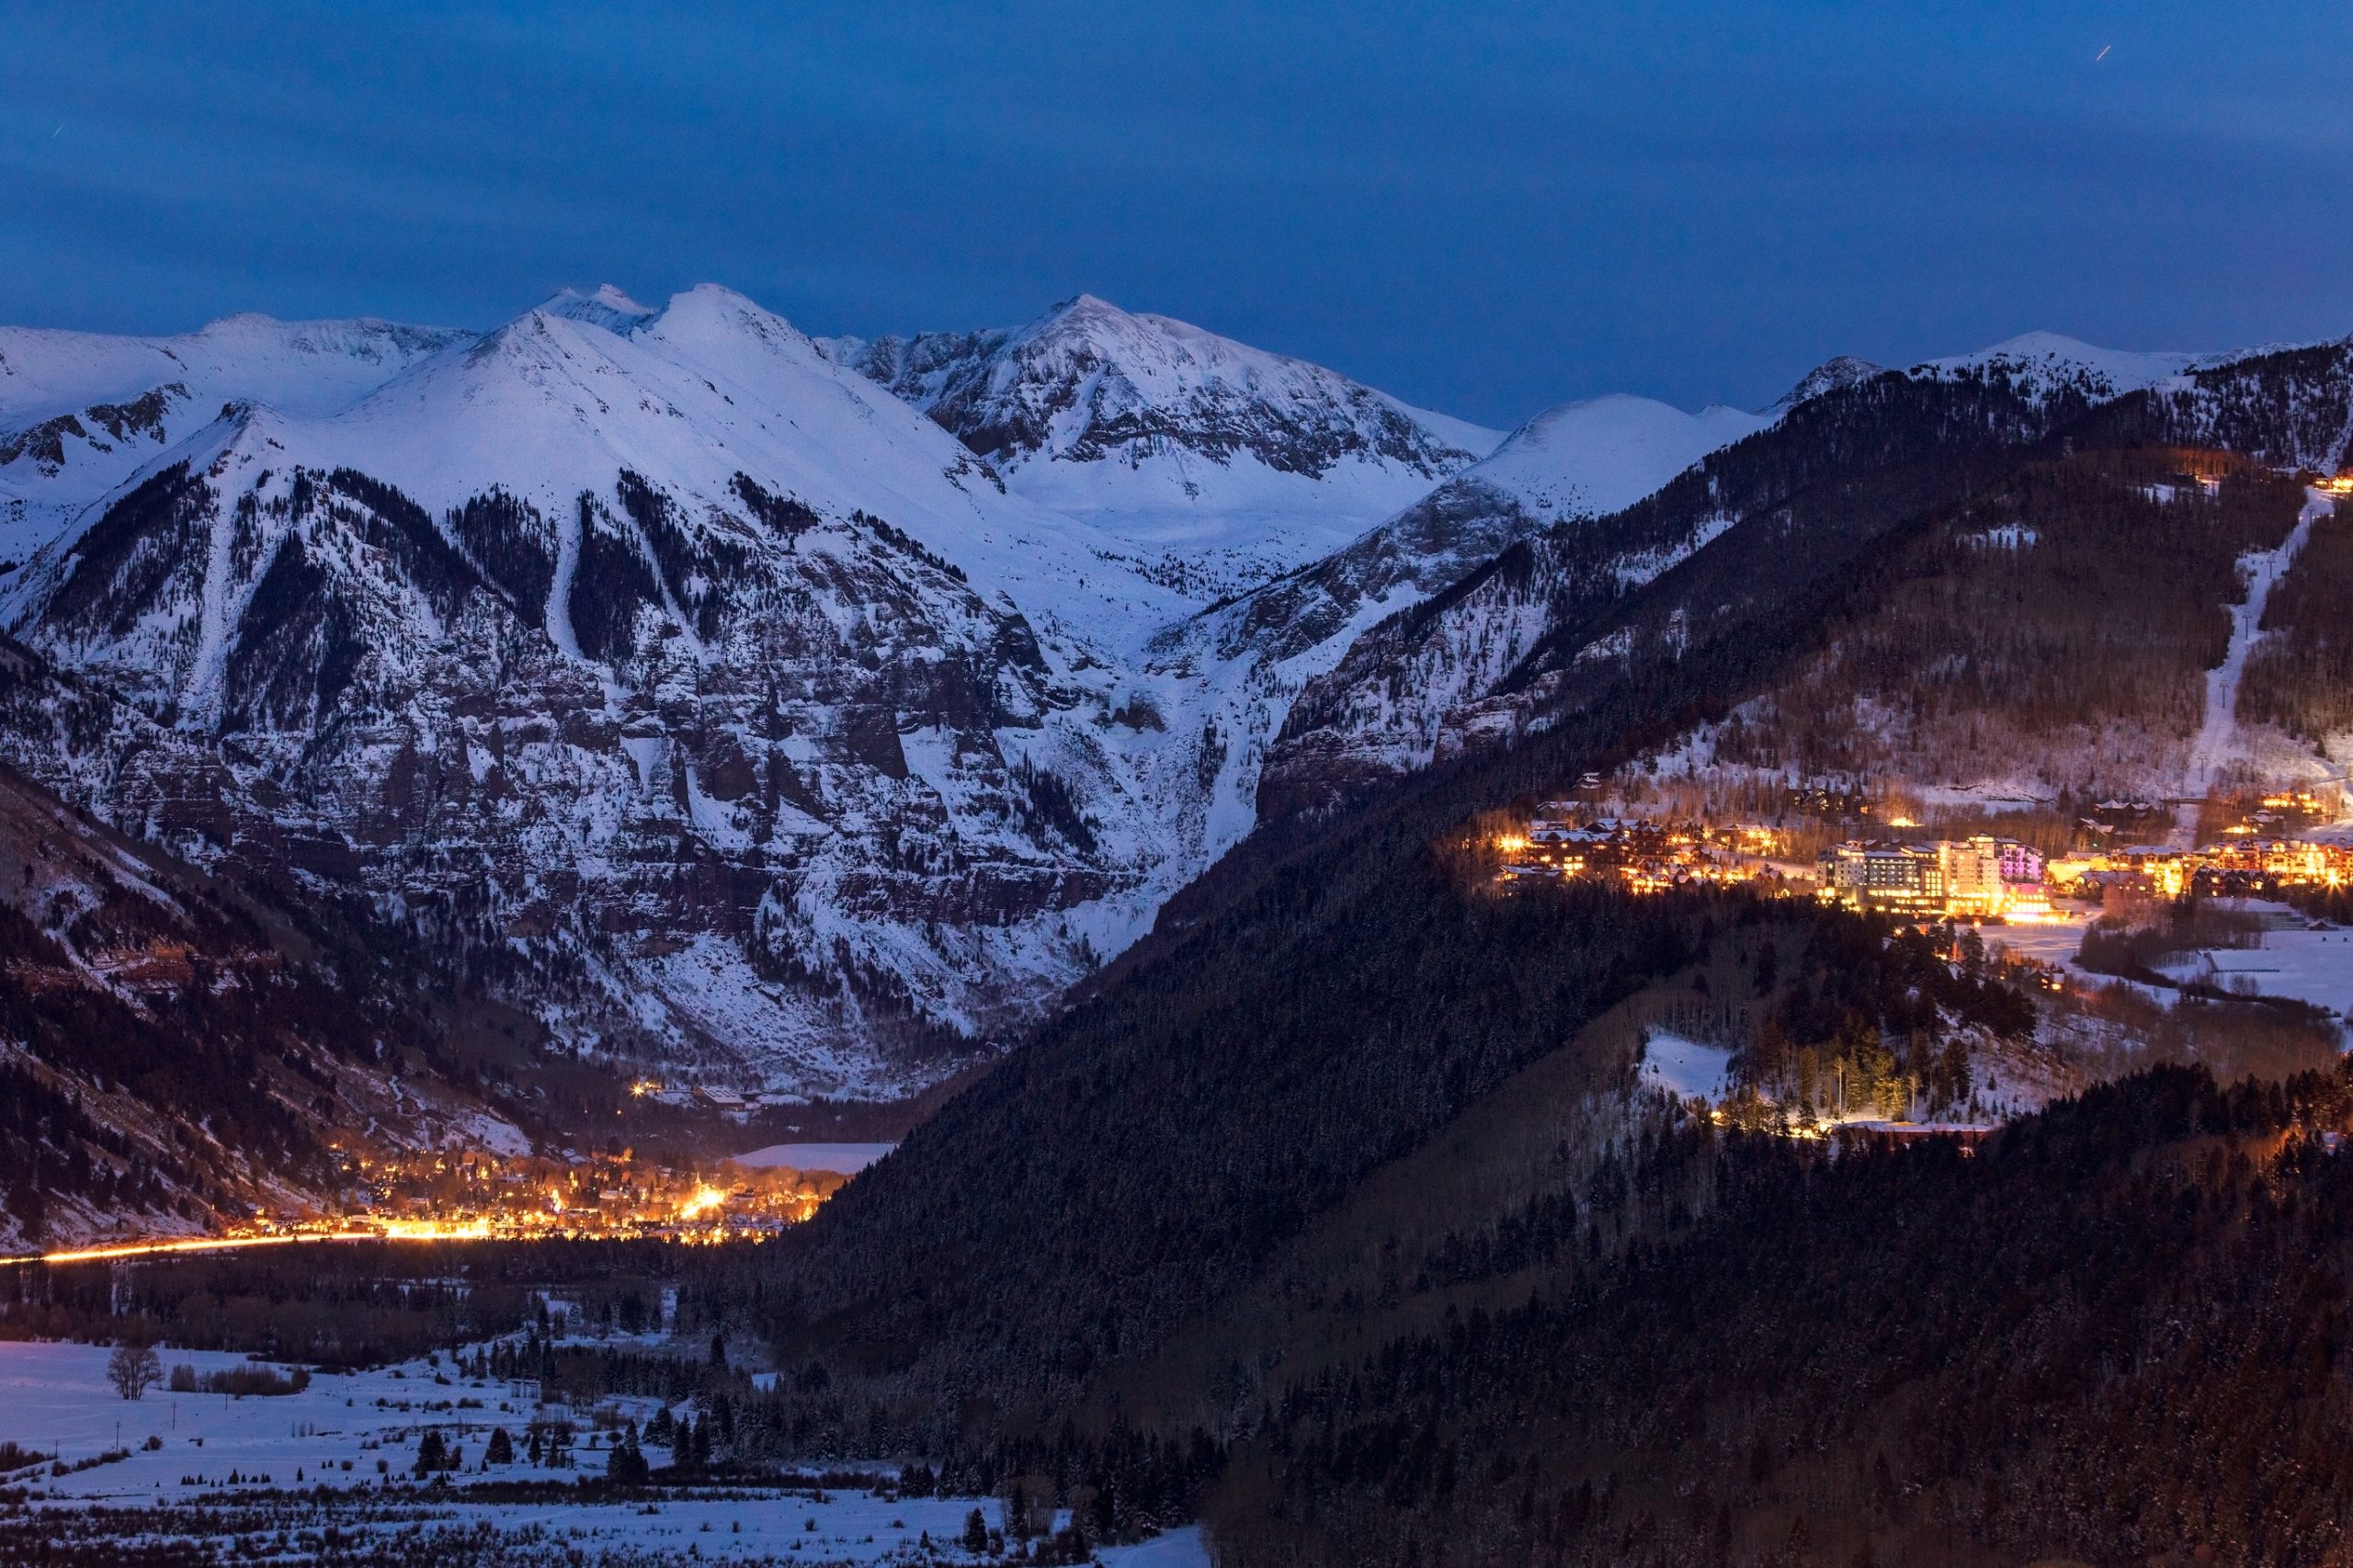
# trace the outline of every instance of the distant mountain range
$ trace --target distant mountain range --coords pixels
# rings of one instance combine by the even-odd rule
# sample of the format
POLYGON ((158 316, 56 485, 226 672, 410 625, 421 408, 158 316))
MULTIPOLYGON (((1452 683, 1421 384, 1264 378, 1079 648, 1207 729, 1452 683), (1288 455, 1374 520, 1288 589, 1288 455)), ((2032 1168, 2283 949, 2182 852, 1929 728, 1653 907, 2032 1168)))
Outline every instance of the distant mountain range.
POLYGON ((1411 406, 1331 371, 1082 296, 1020 329, 815 342, 742 296, 706 285, 649 308, 611 289, 560 295, 488 333, 240 317, 173 339, 0 331, 0 553, 16 561, 4 611, 32 673, 0 751, 29 780, 205 869, 258 877, 369 911, 423 972, 535 1016, 551 1050, 615 1068, 654 1062, 788 1092, 887 1096, 915 1088, 1024 1028, 1263 818, 1543 722, 1539 676, 1578 656, 1563 619, 1739 553, 1788 504, 1773 464, 1837 468, 1847 414, 1902 387, 1968 385, 2006 411, 1990 441, 2031 440, 2096 406, 2135 396, 2149 420, 2325 467, 2342 460, 2343 348, 2305 350, 2293 386, 2250 362, 2110 354, 2040 335, 1902 373, 1836 359, 1761 414, 1608 397, 1551 409, 1506 437, 1411 406))

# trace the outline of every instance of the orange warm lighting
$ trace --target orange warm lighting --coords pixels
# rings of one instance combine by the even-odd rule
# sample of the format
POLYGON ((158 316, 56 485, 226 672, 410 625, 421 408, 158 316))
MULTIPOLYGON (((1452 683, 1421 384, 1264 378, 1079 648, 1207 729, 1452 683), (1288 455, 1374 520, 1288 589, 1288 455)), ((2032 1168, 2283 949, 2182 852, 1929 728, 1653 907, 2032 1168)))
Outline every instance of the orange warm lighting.
POLYGON ((489 1239, 492 1234, 490 1221, 484 1218, 462 1222, 451 1222, 428 1220, 390 1220, 383 1221, 383 1234, 386 1239, 409 1241, 425 1240, 473 1240, 489 1239))
POLYGON ((176 1254, 208 1252, 316 1241, 353 1241, 380 1239, 375 1232, 351 1232, 347 1233, 193 1238, 165 1242, 143 1242, 72 1249, 0 1259, 4 1262, 20 1264, 38 1262, 59 1265, 176 1254))
POLYGON ((692 1221, 718 1208, 724 1202, 726 1195, 720 1189, 706 1185, 700 1187, 679 1209, 677 1218, 682 1222, 692 1221))

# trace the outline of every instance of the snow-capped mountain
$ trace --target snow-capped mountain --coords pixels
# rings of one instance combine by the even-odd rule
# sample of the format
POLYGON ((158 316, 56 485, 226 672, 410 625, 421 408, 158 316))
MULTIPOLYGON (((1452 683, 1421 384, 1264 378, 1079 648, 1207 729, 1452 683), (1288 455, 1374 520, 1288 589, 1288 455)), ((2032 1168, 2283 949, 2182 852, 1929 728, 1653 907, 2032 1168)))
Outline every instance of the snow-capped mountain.
MULTIPOLYGON (((1010 1031, 1147 926, 1163 902, 1274 810, 1441 756, 1455 741, 1541 718, 1525 681, 1575 665, 1563 626, 1673 576, 1754 597, 1781 581, 1768 531, 1790 483, 1831 483, 1852 464, 1851 421, 1933 388, 1952 410, 1903 427, 1933 454, 2052 419, 2014 370, 1891 372, 1836 360, 1761 415, 1603 397, 1546 412, 1502 441, 1302 363, 1083 299, 1019 331, 821 346, 741 295, 705 286, 649 307, 612 289, 561 294, 485 335, 237 321, 153 343, 37 334, 1 336, 11 459, 0 466, 28 553, 5 599, 7 628, 74 679, 0 713, 0 756, 73 802, 211 867, 370 909, 445 980, 529 1007, 559 1046, 596 1059, 693 1061, 801 1092, 894 1093, 1010 1031), (1743 522, 1762 542, 1729 575, 1700 571, 1743 522)), ((2197 366, 2160 385, 2200 419, 2240 418, 2267 397, 2197 366)), ((2324 396, 2292 437, 2317 442, 2324 396)), ((2333 387, 2336 360, 2295 372, 2333 387)))
MULTIPOLYGON (((1556 518, 1621 505, 1758 417, 1608 398, 1545 415, 1467 472, 1490 434, 1413 410, 1332 373, 1084 300, 1018 333, 824 348, 740 295, 703 287, 651 308, 608 288, 563 294, 481 336, 366 329, 398 348, 303 381, 323 329, 241 329, 256 352, 203 367, 220 403, 98 467, 31 468, 23 485, 65 526, 12 582, 8 623, 36 649, 124 699, 123 715, 13 725, 8 754, 59 790, 199 857, 363 893, 458 977, 528 1004, 575 1048, 746 1062, 780 1088, 885 1093, 1017 1021, 1144 927, 1160 903, 1255 824, 1260 759, 1303 683, 1336 664, 1359 631, 1556 518), (1204 614, 1202 572, 1249 552, 1251 578, 1338 540, 1344 548, 1204 614)), ((26 377, 24 406, 88 406, 95 377, 26 377)))
MULTIPOLYGON (((1354 751, 1374 722, 1360 713, 1340 722, 1347 738, 1336 748, 1278 744, 1304 694, 1328 690, 1346 664, 1398 674, 1377 655, 1355 652, 1376 626, 1419 620, 1418 606, 1447 592, 1501 553, 1555 527, 1585 522, 1638 501, 1710 452, 1768 426, 1774 418, 1718 405, 1691 415, 1657 401, 1621 395, 1577 402, 1544 412, 1515 430, 1494 452, 1339 551, 1168 631, 1154 645, 1155 669, 1206 672, 1212 729, 1223 764, 1209 808, 1215 823, 1242 824, 1330 796, 1339 778, 1363 778, 1363 770, 1334 753, 1354 751)), ((1445 684, 1417 685, 1419 671, 1382 702, 1440 714, 1451 707, 1445 684)), ((1428 763, 1428 744, 1400 751, 1375 742, 1404 768, 1428 763)), ((1493 654, 1516 645, 1508 636, 1489 643, 1493 654)), ((1663 555, 1646 568, 1654 574, 1672 561, 1663 555)))
POLYGON ((165 337, 126 337, 63 331, 0 327, 0 560, 20 562, 79 511, 233 402, 259 403, 293 416, 325 415, 347 405, 417 360, 472 335, 463 332, 363 320, 286 323, 249 313, 216 322, 198 332, 165 337))
MULTIPOLYGON (((954 437, 739 295, 700 288, 652 311, 612 293, 567 297, 415 363, 353 406, 324 416, 237 403, 168 447, 34 557, 13 593, 12 625, 41 652, 120 691, 150 718, 218 745, 224 817, 206 833, 153 812, 136 825, 182 837, 192 853, 290 864, 325 885, 354 885, 441 949, 452 969, 507 987, 582 1047, 748 1061, 790 1087, 875 1092, 923 1076, 925 1051, 962 1048, 1017 1019, 1136 933, 1194 856, 1170 834, 1193 763, 1131 676, 1129 648, 1182 602, 1128 570, 1091 528, 1004 494, 954 437)), ((100 783, 141 769, 135 733, 110 730, 61 754, 44 735, 15 759, 72 794, 132 812, 143 796, 100 783)))
POLYGON ((1256 349, 1164 316, 1132 313, 1084 295, 1021 328, 824 343, 825 352, 862 371, 930 415, 991 464, 1013 492, 1121 538, 1133 562, 1156 579, 1202 600, 1225 596, 1323 556, 1494 449, 1498 433, 1413 407, 1319 366, 1256 349))
MULTIPOLYGON (((1888 374, 1859 361, 1833 361, 1759 417, 1713 411, 1729 432, 1754 419, 1755 441, 1725 440, 1669 483, 1639 472, 1627 488, 1657 492, 1604 518, 1513 529, 1488 514, 1475 526, 1490 553, 1441 594, 1363 628, 1297 695, 1266 753, 1257 801, 1262 814, 1321 803, 1365 784, 1470 749, 1508 743, 1638 657, 1673 661, 1716 631, 1789 605, 1903 517, 1956 500, 2032 443, 2063 429, 2107 445, 2212 445, 2280 464, 2333 472, 2353 459, 2353 342, 2239 357, 2119 353, 2036 333, 1992 348, 1888 374)), ((1518 436, 1438 494, 1465 490, 1517 457, 1518 436)), ((1531 443, 1525 458, 1541 474, 1544 449, 1531 443)), ((1540 481, 1518 484, 1518 494, 1543 494, 1540 481)))
POLYGON ((2044 399, 2060 391, 2071 391, 2091 403, 2104 402, 2171 381, 2203 362, 2200 356, 2186 353, 2126 351, 2097 347, 2058 334, 2036 330, 1972 353, 1926 361, 1906 371, 1915 379, 1973 375, 2007 380, 2024 395, 2044 399))

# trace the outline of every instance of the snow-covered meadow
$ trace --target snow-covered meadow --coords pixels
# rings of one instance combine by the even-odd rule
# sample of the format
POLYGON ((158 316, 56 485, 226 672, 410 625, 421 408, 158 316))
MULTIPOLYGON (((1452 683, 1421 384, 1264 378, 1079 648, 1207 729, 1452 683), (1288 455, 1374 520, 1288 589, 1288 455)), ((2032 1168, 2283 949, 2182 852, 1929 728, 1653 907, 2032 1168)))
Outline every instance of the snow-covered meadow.
MULTIPOLYGON (((28 1495, 0 1505, 0 1540, 12 1519, 64 1540, 130 1534, 153 1540, 195 1533, 336 1529, 347 1537, 434 1536, 512 1542, 518 1556, 541 1547, 584 1552, 585 1561, 790 1562, 808 1564, 971 1560, 959 1544, 973 1507, 995 1526, 1000 1509, 993 1499, 898 1496, 888 1483, 896 1467, 871 1466, 874 1486, 833 1490, 817 1482, 651 1490, 624 1498, 569 1494, 578 1478, 602 1475, 607 1449, 578 1435, 569 1470, 535 1467, 520 1453, 529 1424, 549 1418, 526 1386, 462 1379, 446 1362, 417 1361, 353 1373, 316 1373, 300 1392, 239 1397, 151 1390, 141 1400, 123 1400, 106 1380, 109 1346, 58 1342, 0 1342, 0 1439, 53 1460, 0 1475, 0 1494, 21 1488, 28 1495), (413 1474, 420 1440, 433 1430, 459 1447, 461 1469, 436 1484, 420 1484, 413 1474), (514 1464, 482 1464, 490 1431, 504 1426, 519 1450, 514 1464)), ((1209 1561, 1197 1530, 1180 1530, 1132 1547, 1103 1549, 1101 1561, 1131 1568, 1188 1568, 1209 1561)), ((209 1372, 254 1365, 241 1355, 160 1348, 161 1365, 209 1372)), ((653 1415, 655 1400, 620 1400, 632 1419, 653 1415)))

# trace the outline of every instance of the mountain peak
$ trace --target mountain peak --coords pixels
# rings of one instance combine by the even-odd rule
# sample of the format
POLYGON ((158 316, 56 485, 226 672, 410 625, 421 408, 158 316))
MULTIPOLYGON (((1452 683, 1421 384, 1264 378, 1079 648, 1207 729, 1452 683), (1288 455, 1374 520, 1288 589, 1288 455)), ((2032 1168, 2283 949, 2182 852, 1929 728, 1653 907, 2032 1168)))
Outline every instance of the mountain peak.
POLYGON ((2145 388, 2181 374, 2200 361, 2197 355, 2177 352, 2142 352, 2099 347, 2057 333, 2037 329, 1969 354, 1935 359, 1914 366, 1908 373, 1915 377, 1945 377, 1991 372, 2006 375, 2045 397, 2063 385, 2097 401, 2145 388))
POLYGON ((1781 397, 1761 412, 1773 417, 1823 394, 1861 382, 1884 372, 1885 368, 1856 356, 1841 355, 1824 362, 1808 372, 1781 397))
POLYGON ((286 324, 264 312, 254 311, 235 312, 210 321, 199 329, 197 335, 203 336, 222 335, 279 327, 286 324))
POLYGON ((540 313, 559 316, 597 326, 620 335, 627 335, 661 313, 638 302, 612 283, 606 283, 585 294, 574 289, 563 289, 536 308, 540 313))
POLYGON ((1759 415, 1717 403, 1691 414, 1654 399, 1616 392, 1557 406, 1531 417, 1464 476, 1513 497, 1540 517, 1611 513, 1645 496, 1707 454, 1769 425, 1773 411, 1759 415))
POLYGON ((1052 306, 1044 318, 1048 320, 1077 316, 1104 316, 1126 318, 1131 314, 1116 304, 1093 294, 1083 292, 1052 306))

